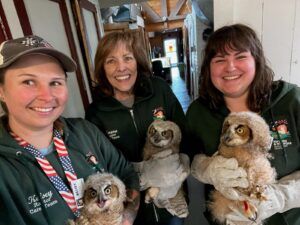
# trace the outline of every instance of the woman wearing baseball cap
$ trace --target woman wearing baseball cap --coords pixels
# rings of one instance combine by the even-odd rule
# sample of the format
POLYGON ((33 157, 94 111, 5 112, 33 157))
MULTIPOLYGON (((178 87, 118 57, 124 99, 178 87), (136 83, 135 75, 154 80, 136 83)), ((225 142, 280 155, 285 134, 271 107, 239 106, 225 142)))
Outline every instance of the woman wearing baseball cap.
POLYGON ((128 191, 128 196, 131 200, 126 206, 123 218, 123 224, 132 224, 138 208, 139 192, 138 178, 131 165, 123 156, 94 125, 82 119, 66 119, 61 116, 68 98, 67 79, 66 72, 72 72, 76 70, 76 65, 72 59, 54 48, 43 39, 37 36, 29 36, 3 42, 0 47, 0 99, 5 115, 0 118, 0 221, 4 224, 29 225, 42 224, 64 225, 70 219, 74 219, 80 215, 81 201, 82 195, 73 190, 75 186, 82 185, 84 180, 90 175, 97 172, 107 172, 117 175, 125 184, 128 191))

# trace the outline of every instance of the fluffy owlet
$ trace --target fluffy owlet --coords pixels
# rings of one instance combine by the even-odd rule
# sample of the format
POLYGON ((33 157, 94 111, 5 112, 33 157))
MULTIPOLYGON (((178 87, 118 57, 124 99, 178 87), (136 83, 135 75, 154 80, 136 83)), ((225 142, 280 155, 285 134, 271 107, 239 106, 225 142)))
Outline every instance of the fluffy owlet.
POLYGON ((126 198, 126 192, 125 187, 121 180, 115 176, 111 174, 107 173, 98 173, 88 177, 88 178, 84 185, 84 198, 83 196, 84 205, 79 218, 77 218, 75 222, 73 221, 69 222, 70 225, 120 225, 122 220, 122 215, 124 207, 123 205, 126 198))
MULTIPOLYGON (((236 158, 240 167, 244 168, 247 173, 249 184, 249 188, 238 188, 239 191, 250 198, 256 199, 256 202, 267 200, 267 196, 264 196, 265 185, 270 184, 275 182, 276 173, 274 168, 272 168, 269 161, 270 155, 268 152, 271 146, 272 140, 268 126, 262 117, 255 113, 249 112, 241 112, 237 113, 232 113, 224 120, 220 141, 219 150, 219 154, 226 158, 236 158)), ((214 191, 211 196, 211 201, 209 204, 209 208, 217 221, 224 223, 226 219, 225 215, 231 211, 231 207, 237 209, 252 221, 255 221, 257 217, 257 211, 256 206, 248 201, 235 201, 226 199, 220 192, 214 191)))
MULTIPOLYGON (((160 120, 156 120, 151 123, 148 129, 146 142, 143 151, 143 160, 156 159, 160 159, 168 156, 172 154, 179 154, 179 147, 181 139, 181 133, 180 128, 173 122, 160 120)), ((188 213, 188 208, 182 187, 181 187, 183 182, 187 177, 189 173, 189 160, 180 155, 181 156, 179 159, 183 166, 185 170, 181 178, 172 185, 161 184, 161 186, 157 187, 153 187, 149 188, 146 192, 145 201, 147 203, 153 201, 156 206, 162 208, 166 208, 171 214, 182 218, 187 217, 188 213)), ((169 176, 162 171, 156 175, 159 176, 169 176)))

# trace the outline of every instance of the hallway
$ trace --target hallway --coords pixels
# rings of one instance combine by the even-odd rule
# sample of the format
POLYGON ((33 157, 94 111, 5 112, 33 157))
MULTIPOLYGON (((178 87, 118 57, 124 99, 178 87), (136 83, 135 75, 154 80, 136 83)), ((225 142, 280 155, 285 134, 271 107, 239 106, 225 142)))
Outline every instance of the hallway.
POLYGON ((182 107, 185 113, 186 113, 187 110, 191 100, 189 95, 188 94, 185 82, 181 77, 179 71, 178 67, 172 67, 171 70, 171 74, 172 80, 171 87, 174 93, 181 104, 182 107))
MULTIPOLYGON (((202 183, 201 183, 191 176, 189 176, 187 180, 188 185, 189 201, 190 199, 189 206, 189 216, 185 220, 185 225, 208 225, 208 223, 204 217, 203 212, 205 207, 204 194, 204 187, 202 183)), ((181 77, 179 71, 178 67, 172 67, 171 70, 172 84, 170 84, 171 88, 181 104, 185 114, 191 101, 190 97, 188 94, 185 82, 181 77)))

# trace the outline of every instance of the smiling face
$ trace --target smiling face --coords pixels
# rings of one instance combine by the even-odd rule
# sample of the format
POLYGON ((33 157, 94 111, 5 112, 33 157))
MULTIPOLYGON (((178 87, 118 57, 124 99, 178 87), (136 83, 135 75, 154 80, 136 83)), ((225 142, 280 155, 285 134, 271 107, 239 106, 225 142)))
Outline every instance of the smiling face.
POLYGON ((227 54, 223 55, 219 53, 211 59, 210 65, 211 79, 214 86, 220 91, 224 94, 224 98, 236 98, 248 96, 248 93, 250 85, 254 79, 255 75, 255 60, 250 51, 245 51, 241 52, 228 49, 227 54))
POLYGON ((56 59, 46 55, 40 54, 34 54, 21 57, 19 60, 6 70, 5 74, 4 83, 0 85, 0 94, 8 109, 9 127, 16 133, 21 130, 24 131, 39 131, 45 129, 52 129, 54 121, 60 116, 64 109, 68 96, 65 73, 61 66, 56 59))
POLYGON ((137 63, 133 53, 129 51, 124 43, 119 42, 116 46, 110 53, 105 60, 104 64, 104 68, 106 76, 109 82, 112 86, 114 90, 114 97, 119 100, 126 99, 133 94, 133 88, 137 78, 137 63))

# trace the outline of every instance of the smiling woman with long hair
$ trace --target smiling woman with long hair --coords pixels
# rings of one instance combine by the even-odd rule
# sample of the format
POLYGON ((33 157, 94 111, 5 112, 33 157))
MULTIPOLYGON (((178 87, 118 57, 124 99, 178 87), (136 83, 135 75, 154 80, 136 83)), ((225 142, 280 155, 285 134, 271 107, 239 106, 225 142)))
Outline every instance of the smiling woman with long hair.
MULTIPOLYGON (((112 32, 107 34, 100 40, 95 57, 95 75, 98 85, 94 90, 94 100, 88 109, 86 114, 86 118, 99 127, 119 150, 124 154, 127 159, 133 162, 142 162, 142 150, 145 143, 147 130, 155 117, 154 113, 160 108, 166 120, 171 120, 179 125, 183 134, 185 134, 185 118, 184 113, 180 104, 167 83, 163 80, 153 76, 147 56, 139 36, 129 31, 124 32, 112 32)), ((138 213, 137 219, 134 224, 139 225, 167 224, 168 225, 183 224, 183 219, 173 216, 164 209, 151 204, 145 204, 142 196, 140 209, 138 213)))
MULTIPOLYGON (((236 24, 218 28, 209 38, 204 53, 200 76, 199 97, 190 106, 187 112, 188 129, 191 146, 190 148, 203 154, 196 157, 202 161, 202 166, 198 172, 202 175, 200 181, 215 186, 224 195, 233 199, 240 195, 231 187, 242 187, 242 173, 238 173, 242 168, 233 169, 235 159, 222 159, 222 163, 215 161, 216 157, 212 157, 218 149, 224 119, 232 112, 250 111, 260 114, 269 125, 273 141, 270 145, 270 151, 274 158, 270 161, 277 171, 279 183, 267 186, 266 194, 267 201, 262 201, 258 208, 256 224, 267 218, 264 224, 280 225, 284 224, 295 225, 300 224, 300 175, 300 129, 300 87, 284 81, 273 81, 274 73, 271 68, 267 65, 262 46, 254 30, 244 24, 236 24), (217 164, 218 171, 207 173, 209 165, 217 164), (281 134, 283 125, 285 134, 281 134), (218 173, 219 169, 224 173, 218 173)), ((253 224, 248 218, 233 213, 227 216, 232 223, 253 224)), ((207 197, 213 186, 205 185, 207 197)), ((206 212, 207 218, 211 224, 215 224, 210 216, 206 212)))

